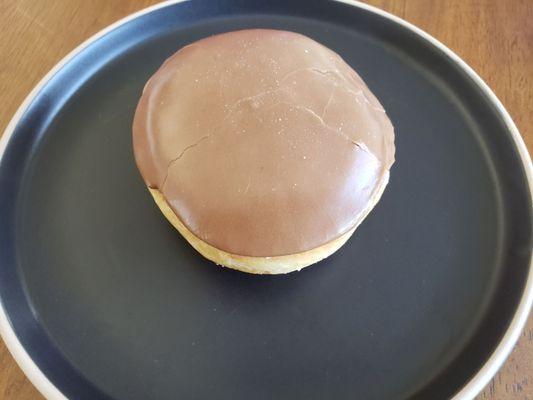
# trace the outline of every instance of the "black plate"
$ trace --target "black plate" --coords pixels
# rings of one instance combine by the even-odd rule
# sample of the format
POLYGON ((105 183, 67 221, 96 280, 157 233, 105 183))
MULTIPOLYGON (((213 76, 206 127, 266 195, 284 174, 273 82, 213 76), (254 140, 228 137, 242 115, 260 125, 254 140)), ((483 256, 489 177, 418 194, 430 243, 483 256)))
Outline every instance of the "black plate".
POLYGON ((123 23, 81 50, 49 79, 17 121, 0 164, 0 291, 2 306, 19 341, 42 372, 68 399, 366 399, 447 399, 464 387, 487 361, 506 332, 524 295, 531 257, 532 219, 527 156, 520 157, 516 135, 504 112, 481 85, 455 59, 406 26, 362 7, 331 1, 200 1, 171 4, 123 23), (134 109, 145 82, 165 58, 184 45, 211 34, 250 27, 278 28, 301 32, 332 48, 359 72, 383 104, 396 128, 397 160, 383 198, 351 240, 333 256, 313 267, 285 276, 253 276, 217 267, 199 256, 163 218, 143 184, 132 157, 131 126, 134 109))

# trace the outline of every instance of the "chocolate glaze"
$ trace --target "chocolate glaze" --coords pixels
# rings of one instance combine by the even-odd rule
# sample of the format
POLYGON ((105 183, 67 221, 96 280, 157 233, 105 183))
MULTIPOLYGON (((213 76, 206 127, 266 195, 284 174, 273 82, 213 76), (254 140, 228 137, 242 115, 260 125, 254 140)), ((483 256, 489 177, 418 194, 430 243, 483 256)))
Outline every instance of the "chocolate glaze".
POLYGON ((362 80, 337 54, 311 39, 296 33, 271 30, 243 30, 206 38, 183 48, 168 59, 148 82, 138 105, 133 124, 133 140, 136 162, 147 185, 160 190, 177 216, 198 238, 228 253, 251 256, 274 256, 298 253, 320 246, 340 236, 360 222, 362 211, 376 200, 377 189, 388 177, 388 171, 394 161, 394 137, 393 128, 381 105, 362 80))

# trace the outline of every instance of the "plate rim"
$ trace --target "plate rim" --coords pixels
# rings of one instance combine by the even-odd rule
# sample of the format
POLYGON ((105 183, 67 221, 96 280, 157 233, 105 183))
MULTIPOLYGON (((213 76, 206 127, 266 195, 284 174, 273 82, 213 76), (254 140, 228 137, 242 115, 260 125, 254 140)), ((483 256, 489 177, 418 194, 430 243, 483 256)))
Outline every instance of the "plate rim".
MULTIPOLYGON (((346 4, 378 15, 402 26, 427 42, 460 67, 481 90, 494 105, 501 116, 512 138, 525 172, 531 198, 533 198, 533 167, 530 155, 520 132, 509 114, 499 99, 479 75, 453 51, 441 42, 423 30, 401 18, 379 8, 356 0, 330 0, 328 1, 346 4)), ((528 275, 521 299, 514 313, 512 320, 501 340, 491 355, 475 375, 455 395, 451 400, 461 400, 472 399, 482 390, 501 367, 514 347, 525 325, 533 303, 533 254, 530 259, 528 275)), ((30 92, 19 107, 8 124, 0 140, 0 162, 3 157, 8 143, 19 121, 37 95, 52 77, 72 59, 92 44, 110 32, 127 23, 148 13, 176 4, 193 0, 166 0, 133 13, 109 25, 87 39, 62 58, 37 84, 30 92)), ((69 400, 47 377, 40 369, 20 342, 11 325, 3 305, 0 300, 0 336, 14 359, 25 375, 41 394, 48 400, 69 400)))

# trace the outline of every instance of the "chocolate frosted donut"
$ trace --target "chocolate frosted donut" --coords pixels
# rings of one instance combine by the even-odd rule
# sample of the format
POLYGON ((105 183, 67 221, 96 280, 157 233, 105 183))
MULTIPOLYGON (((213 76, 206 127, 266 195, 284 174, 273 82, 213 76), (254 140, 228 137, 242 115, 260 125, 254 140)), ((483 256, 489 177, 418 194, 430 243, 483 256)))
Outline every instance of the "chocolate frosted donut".
POLYGON ((299 269, 330 255, 345 242, 378 201, 388 181, 390 168, 394 161, 394 134, 392 125, 381 105, 356 72, 331 50, 307 37, 291 32, 258 29, 232 32, 206 38, 183 48, 168 59, 147 83, 137 108, 133 125, 133 139, 135 158, 140 171, 155 200, 167 218, 200 253, 217 263, 248 272, 261 273, 284 273, 299 269))

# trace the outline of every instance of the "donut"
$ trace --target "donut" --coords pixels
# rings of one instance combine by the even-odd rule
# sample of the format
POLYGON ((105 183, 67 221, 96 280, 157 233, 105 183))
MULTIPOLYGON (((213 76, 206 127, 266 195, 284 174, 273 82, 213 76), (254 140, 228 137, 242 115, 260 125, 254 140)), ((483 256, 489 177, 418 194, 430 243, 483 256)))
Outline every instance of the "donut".
POLYGON ((339 55, 311 38, 293 32, 263 29, 251 29, 218 34, 195 42, 182 48, 165 61, 146 84, 136 109, 133 124, 133 148, 136 164, 146 185, 164 216, 199 253, 217 264, 250 273, 263 274, 279 274, 295 271, 328 257, 345 243, 379 200, 388 182, 395 151, 393 127, 383 107, 361 78, 339 55))

